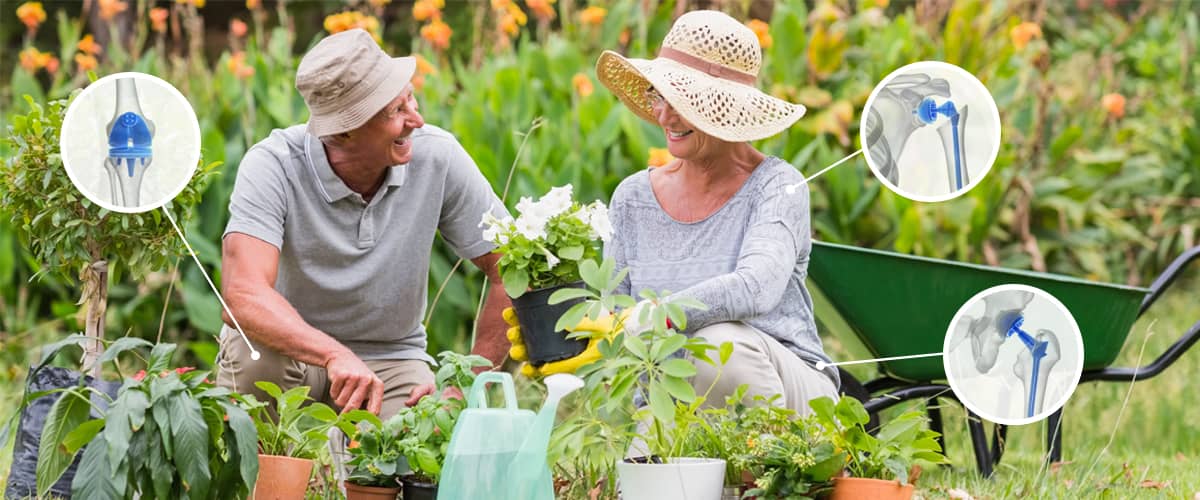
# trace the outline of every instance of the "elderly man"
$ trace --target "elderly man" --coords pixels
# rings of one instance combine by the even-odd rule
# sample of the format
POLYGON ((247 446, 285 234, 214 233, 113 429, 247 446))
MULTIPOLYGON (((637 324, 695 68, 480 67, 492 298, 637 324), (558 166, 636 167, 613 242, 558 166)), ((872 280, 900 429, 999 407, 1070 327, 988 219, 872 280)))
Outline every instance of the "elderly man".
POLYGON ((434 389, 425 332, 421 322, 426 305, 430 251, 437 231, 459 256, 469 259, 492 279, 473 351, 499 364, 508 348, 501 312, 509 303, 495 267, 498 256, 477 226, 485 210, 504 217, 506 210, 465 150, 449 132, 424 124, 410 81, 416 68, 413 57, 390 58, 364 30, 352 30, 326 37, 304 56, 297 71, 296 85, 311 112, 308 123, 277 130, 244 154, 230 201, 230 219, 223 238, 223 287, 228 306, 262 357, 256 360, 235 330, 226 325, 221 337, 217 383, 263 399, 253 382, 266 379, 283 387, 310 386, 310 396, 344 410, 363 407, 386 418, 434 389))

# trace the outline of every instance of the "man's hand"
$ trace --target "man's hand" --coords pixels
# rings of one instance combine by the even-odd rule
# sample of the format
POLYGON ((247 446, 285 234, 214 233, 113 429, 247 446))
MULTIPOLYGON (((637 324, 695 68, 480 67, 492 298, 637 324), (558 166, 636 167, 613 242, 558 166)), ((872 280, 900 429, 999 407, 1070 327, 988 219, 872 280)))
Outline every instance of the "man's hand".
POLYGON ((331 389, 330 394, 334 401, 344 412, 363 407, 365 402, 365 409, 378 416, 382 407, 384 388, 383 381, 360 359, 349 350, 333 355, 324 365, 331 382, 331 389))
POLYGON ((506 323, 510 325, 507 332, 508 340, 513 344, 508 355, 514 360, 523 362, 521 368, 521 373, 529 378, 538 377, 558 373, 573 373, 580 368, 600 359, 601 355, 598 349, 598 343, 605 338, 609 338, 619 332, 621 328, 613 323, 626 316, 622 314, 617 317, 610 315, 594 321, 586 317, 577 325, 566 330, 570 332, 589 332, 588 344, 584 351, 573 357, 558 361, 546 363, 536 367, 527 362, 527 355, 519 324, 512 308, 506 308, 502 315, 506 323))

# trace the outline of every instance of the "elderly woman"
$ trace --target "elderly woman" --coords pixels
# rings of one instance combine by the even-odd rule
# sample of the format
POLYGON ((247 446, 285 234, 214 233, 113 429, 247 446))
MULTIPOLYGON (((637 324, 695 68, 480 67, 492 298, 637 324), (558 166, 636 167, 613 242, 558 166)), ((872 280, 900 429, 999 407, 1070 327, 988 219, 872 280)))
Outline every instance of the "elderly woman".
POLYGON ((717 345, 730 341, 734 346, 733 356, 721 370, 700 362, 693 386, 702 391, 714 385, 708 401, 718 405, 741 384, 749 385, 748 396, 781 396, 775 403, 807 414, 809 400, 822 396, 837 397, 839 383, 836 368, 815 369, 816 362, 828 362, 814 323, 812 301, 804 282, 811 248, 808 192, 786 188, 804 179, 789 163, 756 150, 748 141, 769 137, 786 129, 802 116, 806 108, 768 96, 754 86, 761 64, 761 49, 754 33, 735 19, 716 11, 694 11, 681 16, 668 33, 657 58, 651 60, 629 59, 607 50, 596 64, 599 80, 638 116, 661 127, 673 159, 668 165, 641 171, 625 179, 613 193, 610 209, 615 234, 604 253, 631 271, 617 292, 636 296, 641 289, 669 290, 707 304, 707 311, 689 311, 688 332, 717 345))

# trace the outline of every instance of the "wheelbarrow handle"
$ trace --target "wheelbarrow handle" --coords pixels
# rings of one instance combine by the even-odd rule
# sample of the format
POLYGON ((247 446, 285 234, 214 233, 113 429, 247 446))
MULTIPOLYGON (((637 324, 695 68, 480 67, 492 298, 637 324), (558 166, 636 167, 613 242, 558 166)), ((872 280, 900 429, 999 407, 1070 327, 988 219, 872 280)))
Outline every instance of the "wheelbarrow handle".
POLYGON ((1188 264, 1200 257, 1200 245, 1187 250, 1176 258, 1154 281, 1150 287, 1150 291, 1143 301, 1139 309, 1138 316, 1140 317, 1170 286, 1183 272, 1188 264))

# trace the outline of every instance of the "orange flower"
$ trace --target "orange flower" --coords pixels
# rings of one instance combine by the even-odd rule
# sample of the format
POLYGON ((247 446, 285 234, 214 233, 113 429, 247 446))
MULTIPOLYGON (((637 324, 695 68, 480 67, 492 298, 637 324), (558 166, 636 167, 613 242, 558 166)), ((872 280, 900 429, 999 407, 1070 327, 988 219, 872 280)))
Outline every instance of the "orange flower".
POLYGON ((439 19, 436 19, 421 28, 420 32, 420 36, 431 44, 435 49, 444 50, 449 46, 452 30, 448 25, 439 19))
POLYGON ((89 71, 94 69, 98 66, 98 62, 95 57, 90 55, 80 53, 75 55, 74 59, 80 71, 83 72, 89 71))
POLYGON ((256 10, 261 7, 261 0, 246 0, 246 5, 247 9, 252 10, 256 10))
POLYGON ((589 97, 594 91, 594 87, 590 78, 585 73, 576 73, 572 79, 572 83, 576 92, 582 97, 589 97))
POLYGON ((747 28, 748 27, 754 32, 758 39, 762 49, 769 49, 773 44, 773 39, 769 32, 769 25, 761 20, 753 19, 746 23, 747 28))
POLYGON ((416 53, 415 57, 416 65, 416 70, 418 74, 425 74, 436 75, 438 72, 435 66, 422 56, 416 53))
POLYGON ((246 79, 254 75, 255 71, 254 67, 246 64, 245 61, 245 53, 242 51, 237 51, 232 54, 227 64, 229 70, 239 79, 246 79))
POLYGON ((623 29, 619 35, 619 44, 623 46, 627 46, 630 41, 630 30, 627 28, 623 29))
POLYGON ((350 11, 327 16, 324 21, 324 26, 325 30, 332 34, 339 33, 350 29, 359 28, 363 29, 369 32, 377 42, 381 39, 379 32, 379 21, 375 17, 366 15, 356 11, 350 11))
POLYGON ((671 162, 674 158, 667 149, 661 148, 650 148, 649 153, 649 158, 648 165, 654 167, 661 167, 671 162))
POLYGON ((137 381, 139 381, 139 382, 144 380, 147 374, 145 370, 143 369, 134 374, 132 378, 137 381))
POLYGON ((441 15, 440 11, 432 0, 419 0, 413 4, 412 13, 414 20, 421 22, 433 19, 440 19, 441 15))
POLYGON ((505 4, 504 9, 500 14, 500 18, 497 25, 501 32, 511 37, 515 37, 520 32, 520 26, 524 26, 527 22, 527 17, 524 11, 514 3, 510 2, 505 4))
POLYGON ((586 25, 597 26, 603 23, 607 13, 607 10, 601 7, 591 6, 583 10, 579 15, 581 23, 586 25))
POLYGON ((167 27, 167 20, 170 12, 165 8, 156 7, 151 9, 149 14, 152 24, 152 28, 154 31, 162 33, 166 31, 167 27))
POLYGON ((534 14, 538 18, 543 21, 548 21, 554 19, 556 15, 556 13, 552 5, 556 0, 526 0, 526 5, 534 14))
POLYGON ((44 53, 33 47, 30 47, 23 50, 19 53, 19 60, 22 67, 30 73, 34 73, 48 65, 53 57, 50 53, 44 53))
POLYGON ((48 73, 56 73, 60 65, 59 58, 51 56, 47 62, 45 68, 48 73))
POLYGON ((98 0, 99 14, 102 19, 110 21, 118 14, 127 10, 128 6, 126 2, 119 0, 98 0))
POLYGON ((1038 24, 1030 22, 1023 22, 1013 27, 1010 31, 1010 37, 1013 45, 1019 50, 1024 49, 1031 39, 1041 37, 1042 32, 1038 24))
POLYGON ((1118 93, 1105 94, 1101 99, 1101 105, 1107 112, 1109 116, 1115 119, 1122 118, 1125 113, 1126 98, 1122 95, 1118 93))
POLYGON ((246 23, 238 19, 235 18, 230 21, 230 31, 232 35, 236 38, 240 38, 244 37, 247 33, 248 27, 246 23))
POLYGON ((508 8, 508 6, 512 4, 512 0, 491 0, 491 5, 493 10, 499 11, 504 10, 508 8))
POLYGON ((88 34, 81 39, 77 44, 77 48, 84 53, 92 55, 98 55, 103 51, 102 47, 95 41, 92 34, 88 34))
POLYGON ((193 5, 197 8, 202 8, 206 5, 206 0, 175 0, 175 4, 189 4, 193 5))
POLYGON ((25 2, 16 9, 16 15, 29 30, 35 30, 45 20, 47 16, 41 2, 25 2))
POLYGON ((368 3, 374 7, 381 8, 385 6, 391 2, 391 0, 368 0, 368 3))

